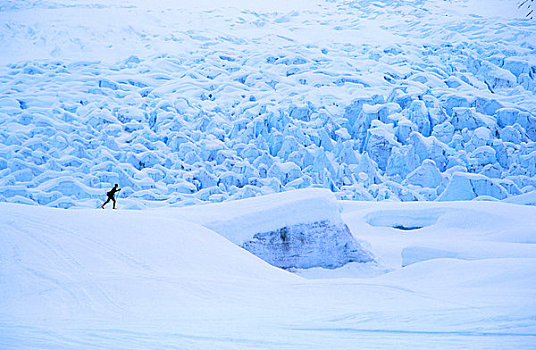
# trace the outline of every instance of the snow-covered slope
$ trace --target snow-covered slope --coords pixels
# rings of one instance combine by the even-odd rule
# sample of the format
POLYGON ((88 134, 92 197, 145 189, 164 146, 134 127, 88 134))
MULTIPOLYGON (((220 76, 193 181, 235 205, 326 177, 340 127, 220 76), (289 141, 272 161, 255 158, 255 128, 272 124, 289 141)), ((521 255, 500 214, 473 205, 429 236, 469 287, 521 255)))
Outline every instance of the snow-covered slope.
POLYGON ((534 191, 536 124, 536 63, 535 58, 536 24, 517 13, 514 1, 496 1, 483 7, 476 0, 437 1, 236 1, 228 2, 118 1, 11 1, 0 4, 0 63, 0 180, 0 201, 63 207, 97 207, 107 189, 117 181, 122 187, 122 208, 190 204, 238 199, 317 185, 334 191, 340 199, 377 200, 416 200, 492 198, 501 199, 534 191))
POLYGON ((185 208, 179 211, 175 209, 161 210, 168 215, 199 223, 216 232, 275 266, 283 268, 309 268, 314 267, 337 268, 351 262, 374 263, 374 256, 356 240, 340 216, 340 207, 331 191, 324 189, 303 189, 265 196, 209 205, 200 208, 196 206, 185 208))
MULTIPOLYGON (((131 211, 68 210, 0 203, 0 348, 7 350, 34 349, 214 349, 343 349, 352 348, 531 349, 536 338, 536 289, 535 208, 494 202, 436 203, 395 203, 341 202, 343 219, 352 230, 368 241, 367 246, 385 266, 384 271, 362 264, 353 263, 339 269, 319 269, 297 270, 298 276, 271 266, 209 229, 184 218, 190 216, 194 222, 211 215, 223 217, 230 213, 248 215, 265 206, 260 197, 248 201, 184 208, 131 211)), ((242 221, 235 221, 235 231, 241 231, 242 221)), ((307 211, 306 201, 296 207, 307 211)))

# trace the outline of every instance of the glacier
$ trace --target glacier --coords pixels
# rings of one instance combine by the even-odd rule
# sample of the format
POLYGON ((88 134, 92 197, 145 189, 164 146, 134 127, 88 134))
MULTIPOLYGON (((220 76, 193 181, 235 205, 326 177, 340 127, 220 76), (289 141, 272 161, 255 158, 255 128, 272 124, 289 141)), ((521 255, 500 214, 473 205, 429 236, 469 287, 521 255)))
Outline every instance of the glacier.
POLYGON ((182 12, 165 0, 151 6, 160 14, 145 19, 151 7, 135 0, 120 6, 63 1, 53 4, 37 3, 32 6, 11 2, 0 15, 0 37, 7 47, 0 56, 0 175, 0 201, 65 208, 98 206, 107 190, 116 182, 122 186, 120 207, 138 209, 157 206, 180 206, 233 200, 310 187, 326 187, 341 199, 412 201, 419 200, 468 200, 484 195, 500 200, 534 191, 536 124, 536 66, 534 48, 536 25, 531 21, 510 15, 500 18, 480 14, 470 1, 465 5, 396 1, 381 7, 379 2, 299 2, 283 5, 240 4, 216 5, 209 2, 184 6, 182 12), (476 179, 480 179, 474 195, 465 194, 465 188, 476 179))

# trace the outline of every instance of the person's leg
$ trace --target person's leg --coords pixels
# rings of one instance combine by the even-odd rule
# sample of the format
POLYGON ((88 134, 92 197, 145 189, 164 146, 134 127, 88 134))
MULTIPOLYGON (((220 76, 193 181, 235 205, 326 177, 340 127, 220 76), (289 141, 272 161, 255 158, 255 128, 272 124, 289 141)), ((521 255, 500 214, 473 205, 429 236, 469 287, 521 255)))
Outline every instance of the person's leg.
POLYGON ((111 198, 111 199, 113 203, 113 209, 116 209, 116 201, 114 197, 111 198))
POLYGON ((101 206, 101 208, 105 209, 104 208, 104 207, 108 202, 109 204, 110 198, 109 196, 108 198, 101 206))

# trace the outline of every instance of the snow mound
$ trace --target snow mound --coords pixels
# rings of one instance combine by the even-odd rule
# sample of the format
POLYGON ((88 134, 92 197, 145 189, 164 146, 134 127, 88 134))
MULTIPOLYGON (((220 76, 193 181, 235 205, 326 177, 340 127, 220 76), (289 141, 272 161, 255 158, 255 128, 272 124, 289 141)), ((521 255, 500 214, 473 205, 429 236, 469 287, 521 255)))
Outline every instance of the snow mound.
POLYGON ((533 191, 528 193, 512 197, 502 200, 507 203, 511 203, 523 205, 531 205, 536 206, 536 191, 533 191))
POLYGON ((194 207, 170 212, 170 215, 176 215, 193 220, 214 231, 273 265, 282 268, 310 268, 314 267, 337 268, 351 262, 374 262, 374 256, 356 240, 340 217, 340 207, 333 193, 325 189, 304 189, 229 202, 201 206, 202 210, 194 207), (207 216, 201 213, 212 213, 207 216))
MULTIPOLYGON (((0 323, 27 318, 45 321, 53 315, 74 322, 83 314, 91 318, 110 317, 120 314, 136 317, 141 314, 204 314, 203 307, 190 305, 196 295, 206 295, 218 292, 207 290, 199 278, 222 280, 222 276, 236 284, 249 285, 257 276, 264 281, 292 281, 298 277, 273 267, 233 244, 216 233, 197 224, 171 218, 140 216, 130 211, 67 210, 0 203, 0 229, 3 243, 0 247, 2 259, 0 299, 0 323), (177 299, 177 291, 187 286, 192 293, 187 299, 177 299)), ((0 344, 6 340, 1 336, 0 344)))
POLYGON ((536 257, 534 228, 536 215, 534 207, 510 204, 498 201, 481 201, 477 202, 427 202, 405 203, 403 207, 396 203, 358 203, 346 202, 343 218, 352 230, 360 233, 360 237, 368 243, 367 247, 384 263, 386 268, 397 268, 435 259, 454 259, 469 260, 507 258, 532 258, 536 257), (355 207, 355 211, 348 210, 355 207))
POLYGON ((414 230, 434 225, 444 212, 444 211, 436 209, 430 210, 405 210, 403 211, 389 210, 374 212, 368 215, 366 221, 369 225, 379 227, 390 227, 402 230, 414 230))

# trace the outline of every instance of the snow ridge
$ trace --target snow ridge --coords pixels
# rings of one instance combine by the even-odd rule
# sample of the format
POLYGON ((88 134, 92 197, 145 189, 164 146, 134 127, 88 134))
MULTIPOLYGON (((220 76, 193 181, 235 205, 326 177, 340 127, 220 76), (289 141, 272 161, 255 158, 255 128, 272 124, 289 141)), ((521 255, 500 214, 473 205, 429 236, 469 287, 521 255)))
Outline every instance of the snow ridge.
POLYGON ((168 209, 168 216, 175 217, 179 214, 181 219, 195 222, 214 231, 272 265, 285 269, 318 267, 334 269, 351 262, 366 263, 364 262, 377 263, 371 252, 363 247, 353 234, 359 235, 359 232, 351 232, 340 216, 341 207, 334 194, 326 189, 302 189, 253 198, 221 203, 183 208, 179 211, 175 208, 168 209))

